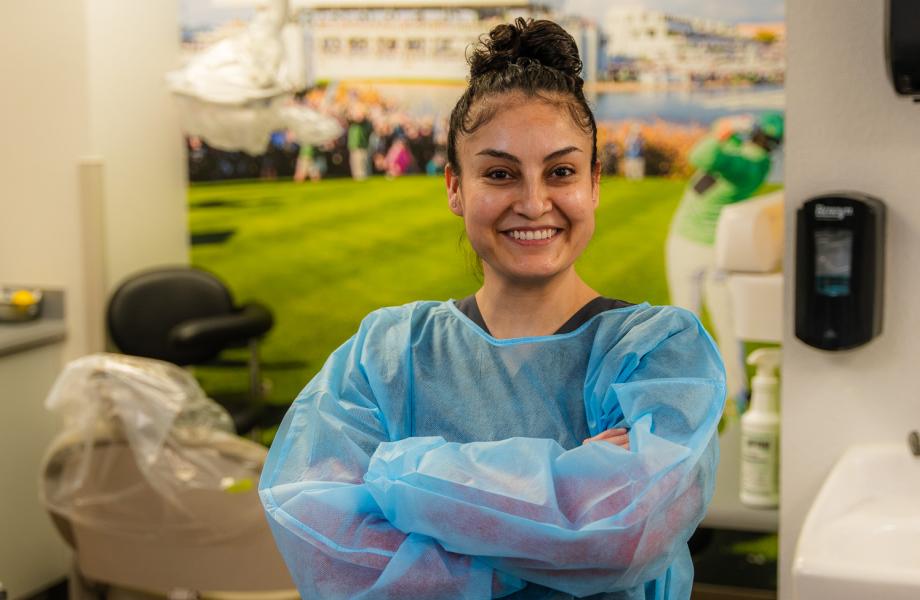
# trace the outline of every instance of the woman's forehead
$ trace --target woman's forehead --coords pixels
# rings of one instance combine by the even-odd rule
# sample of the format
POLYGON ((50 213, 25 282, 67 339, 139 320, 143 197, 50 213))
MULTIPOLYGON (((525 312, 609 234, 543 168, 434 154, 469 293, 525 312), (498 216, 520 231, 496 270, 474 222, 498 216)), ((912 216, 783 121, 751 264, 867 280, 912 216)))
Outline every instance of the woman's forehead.
POLYGON ((558 146, 574 146, 584 151, 591 147, 592 135, 577 124, 565 101, 553 98, 529 97, 519 94, 506 94, 485 100, 482 106, 473 108, 489 112, 488 119, 474 131, 460 139, 461 153, 476 153, 486 147, 508 152, 513 148, 520 152, 530 150, 539 151, 558 146))

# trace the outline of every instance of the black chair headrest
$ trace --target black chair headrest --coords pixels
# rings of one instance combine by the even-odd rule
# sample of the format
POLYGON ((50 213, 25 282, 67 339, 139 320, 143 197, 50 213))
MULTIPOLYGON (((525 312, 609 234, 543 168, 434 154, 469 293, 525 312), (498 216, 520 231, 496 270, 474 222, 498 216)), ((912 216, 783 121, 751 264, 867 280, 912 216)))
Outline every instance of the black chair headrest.
POLYGON ((196 319, 230 314, 235 310, 230 292, 218 278, 208 272, 188 267, 170 267, 144 271, 125 280, 112 295, 107 310, 107 322, 111 339, 122 353, 159 359, 182 365, 204 362, 213 358, 220 352, 221 347, 178 347, 170 341, 170 334, 177 325, 196 319))

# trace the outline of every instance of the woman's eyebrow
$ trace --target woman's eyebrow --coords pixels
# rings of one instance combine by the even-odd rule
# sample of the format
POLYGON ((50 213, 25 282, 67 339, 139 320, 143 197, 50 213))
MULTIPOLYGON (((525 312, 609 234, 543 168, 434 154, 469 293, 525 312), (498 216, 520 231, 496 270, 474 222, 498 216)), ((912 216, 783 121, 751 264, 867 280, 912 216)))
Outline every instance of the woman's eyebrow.
POLYGON ((570 146, 557 150, 549 154, 544 158, 544 162, 548 162, 558 158, 572 152, 579 152, 583 151, 579 148, 574 146, 570 146))
MULTIPOLYGON (((484 155, 507 160, 519 164, 521 162, 519 158, 509 153, 495 149, 488 148, 478 152, 476 156, 484 155)), ((582 152, 580 148, 573 146, 570 146, 554 151, 543 158, 544 162, 548 162, 555 159, 572 152, 582 152)))
POLYGON ((496 158, 505 159, 520 165, 520 159, 513 155, 509 153, 495 149, 487 148, 477 153, 477 156, 483 155, 486 156, 491 156, 496 158))

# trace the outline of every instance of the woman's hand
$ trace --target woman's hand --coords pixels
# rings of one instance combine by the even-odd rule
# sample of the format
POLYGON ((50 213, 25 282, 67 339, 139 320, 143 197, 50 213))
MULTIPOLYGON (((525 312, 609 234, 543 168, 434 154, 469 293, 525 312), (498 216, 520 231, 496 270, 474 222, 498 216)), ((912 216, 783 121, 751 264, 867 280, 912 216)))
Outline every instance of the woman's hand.
POLYGON ((599 434, 583 441, 584 444, 592 442, 605 441, 619 446, 629 451, 629 444, 628 429, 624 428, 614 428, 602 432, 599 434))

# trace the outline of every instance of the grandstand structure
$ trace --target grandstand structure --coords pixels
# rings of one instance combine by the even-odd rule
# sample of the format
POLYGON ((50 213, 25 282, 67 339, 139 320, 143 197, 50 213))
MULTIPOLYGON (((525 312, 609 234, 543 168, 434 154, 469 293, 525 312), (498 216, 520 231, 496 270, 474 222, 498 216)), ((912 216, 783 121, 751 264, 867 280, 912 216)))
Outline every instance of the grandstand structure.
POLYGON ((607 11, 602 21, 605 37, 607 58, 612 62, 625 59, 640 61, 643 76, 665 72, 686 77, 704 75, 727 76, 739 74, 754 74, 769 78, 781 78, 785 68, 782 24, 772 24, 739 26, 717 20, 680 16, 638 6, 614 6, 607 11), (764 43, 757 35, 765 30, 776 43, 764 43))
MULTIPOLYGON (((563 0, 290 0, 292 10, 298 12, 306 24, 307 46, 312 64, 312 77, 317 80, 422 81, 462 81, 467 75, 466 51, 480 36, 496 25, 509 22, 517 17, 549 18, 561 23, 575 38, 582 52, 586 81, 595 79, 601 54, 598 28, 593 22, 561 15, 563 0)), ((223 5, 253 5, 259 0, 218 0, 223 5)))

